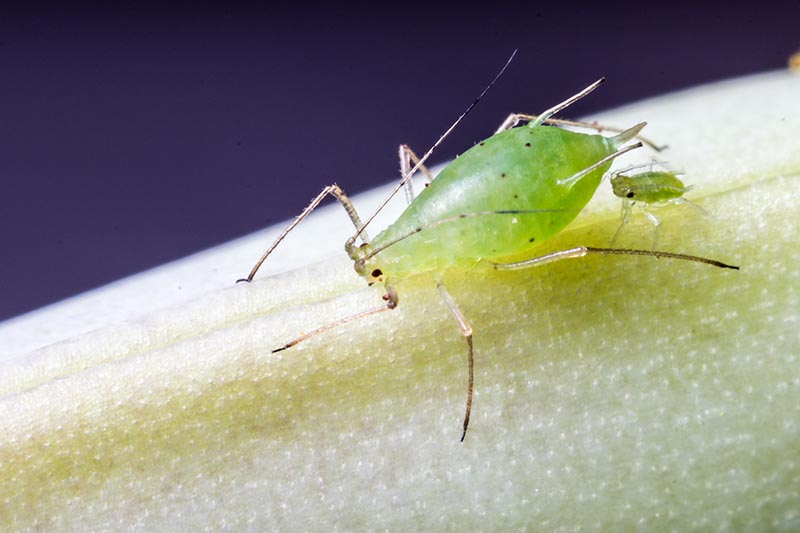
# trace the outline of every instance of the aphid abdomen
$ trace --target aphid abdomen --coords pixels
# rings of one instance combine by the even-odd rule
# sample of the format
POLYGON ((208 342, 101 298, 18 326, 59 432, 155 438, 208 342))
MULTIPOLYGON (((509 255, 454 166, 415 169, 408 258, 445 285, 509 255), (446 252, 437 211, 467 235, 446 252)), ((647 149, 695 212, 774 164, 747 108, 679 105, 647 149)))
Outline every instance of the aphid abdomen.
POLYGON ((521 253, 556 234, 572 221, 592 197, 610 163, 599 168, 570 185, 559 183, 616 151, 612 142, 603 136, 582 134, 547 126, 517 128, 499 133, 473 147, 455 160, 425 189, 393 224, 374 239, 372 245, 377 248, 422 228, 419 232, 388 247, 379 253, 380 262, 393 279, 445 268, 469 268, 482 259, 498 260, 521 253))

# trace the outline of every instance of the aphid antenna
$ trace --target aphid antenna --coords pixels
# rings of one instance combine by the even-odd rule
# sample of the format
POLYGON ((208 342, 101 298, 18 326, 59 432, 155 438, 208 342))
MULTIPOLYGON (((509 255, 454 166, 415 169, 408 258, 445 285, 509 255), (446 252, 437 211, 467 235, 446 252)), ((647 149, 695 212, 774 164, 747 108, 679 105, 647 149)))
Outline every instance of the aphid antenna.
POLYGON ((377 208, 373 212, 360 227, 353 236, 348 239, 348 244, 353 245, 358 237, 363 233, 365 229, 388 203, 408 181, 424 164, 436 149, 488 92, 504 73, 517 53, 518 49, 515 49, 499 72, 494 78, 483 90, 473 102, 469 105, 443 134, 438 139, 400 181, 377 208))
POLYGON ((670 162, 660 160, 653 157, 648 162, 633 164, 623 168, 616 170, 611 173, 613 175, 617 175, 643 168, 649 168, 651 171, 653 167, 658 166, 662 167, 667 171, 682 175, 686 173, 684 171, 674 170, 669 166, 670 162))
POLYGON ((486 211, 466 213, 441 219, 419 227, 390 241, 383 245, 374 249, 360 260, 364 262, 374 257, 386 249, 404 240, 422 232, 444 224, 451 223, 464 219, 469 218, 499 215, 507 216, 512 215, 527 215, 571 211, 564 209, 543 209, 539 210, 504 210, 486 211))
MULTIPOLYGON (((613 179, 622 174, 642 168, 647 168, 651 169, 658 164, 668 171, 673 172, 677 175, 685 174, 681 171, 673 171, 667 166, 669 162, 663 162, 652 157, 648 162, 634 164, 615 170, 607 172, 603 177, 603 181, 613 179)), ((642 137, 636 137, 640 139, 642 137)))

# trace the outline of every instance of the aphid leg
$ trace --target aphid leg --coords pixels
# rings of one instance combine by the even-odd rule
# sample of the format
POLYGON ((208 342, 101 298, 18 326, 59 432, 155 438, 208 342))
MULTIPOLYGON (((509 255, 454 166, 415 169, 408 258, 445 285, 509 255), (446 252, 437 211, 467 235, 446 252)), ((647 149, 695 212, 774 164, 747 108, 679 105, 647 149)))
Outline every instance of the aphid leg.
MULTIPOLYGON (((237 280, 237 283, 242 281, 251 282, 260 267, 273 251, 288 234, 319 205, 324 198, 329 195, 333 196, 341 203, 357 230, 362 228, 361 220, 352 203, 339 186, 334 183, 324 188, 312 201, 281 233, 253 267, 247 278, 237 280)), ((360 231, 360 236, 363 242, 368 242, 368 236, 364 231, 360 231)), ((354 242, 348 241, 347 246, 354 247, 354 242)))
POLYGON ((647 209, 646 205, 640 203, 639 206, 641 210, 650 221, 655 227, 653 241, 651 248, 653 251, 657 248, 659 237, 660 228, 661 222, 659 218, 648 209, 647 209))
POLYGON ((297 338, 276 349, 273 349, 271 353, 276 353, 292 347, 309 338, 353 321, 396 308, 398 304, 399 300, 397 293, 391 285, 386 285, 387 292, 383 298, 386 302, 385 305, 355 314, 341 319, 316 329, 297 338))
MULTIPOLYGON (((590 122, 578 121, 566 119, 547 118, 543 122, 550 125, 575 127, 596 130, 599 134, 605 131, 617 133, 621 133, 625 131, 623 128, 614 127, 601 124, 595 121, 590 122)), ((512 114, 506 120, 497 132, 512 128, 521 122, 530 122, 538 120, 539 116, 526 114, 512 114), (503 128, 504 125, 508 125, 507 127, 503 128)), ((635 137, 654 150, 659 152, 667 148, 667 145, 658 145, 651 140, 641 135, 635 137)), ((634 166, 635 169, 648 164, 634 166)))
POLYGON ((528 117, 533 117, 530 115, 526 115, 515 113, 510 113, 507 117, 496 130, 495 134, 511 129, 517 126, 520 122, 524 120, 528 120, 527 116, 528 117))
POLYGON ((440 281, 437 285, 441 296, 451 313, 457 322, 462 333, 468 345, 468 387, 465 414, 463 425, 463 432, 460 440, 463 442, 469 425, 473 396, 474 380, 474 360, 472 336, 473 332, 471 327, 456 303, 443 284, 440 281))
POLYGON ((549 120, 551 116, 555 114, 584 97, 594 90, 605 81, 605 78, 601 78, 578 93, 572 96, 566 100, 546 110, 537 116, 512 113, 504 120, 495 133, 499 133, 512 128, 518 124, 521 120, 534 120, 530 127, 535 127, 544 122, 549 120))
MULTIPOLYGON (((699 205, 683 197, 679 197, 672 200, 673 203, 678 203, 689 206, 697 210, 703 214, 707 216, 711 216, 711 214, 705 209, 699 205)), ((692 187, 686 187, 687 190, 692 187)))
POLYGON ((622 202, 621 215, 621 222, 610 243, 609 246, 613 248, 624 227, 628 224, 632 212, 631 203, 626 200, 622 202))
POLYGON ((554 115, 586 96, 597 88, 601 84, 606 81, 605 78, 600 78, 581 91, 560 103, 542 112, 528 127, 537 127, 554 115))
POLYGON ((405 183, 404 185, 406 200, 409 206, 415 197, 413 186, 412 178, 409 174, 412 168, 411 162, 413 161, 416 166, 425 176, 427 180, 426 187, 434 178, 426 166, 422 164, 420 159, 408 145, 402 144, 399 149, 401 177, 405 183), (404 178, 408 176, 407 180, 404 178))
POLYGON ((730 265, 716 260, 690 255, 649 250, 633 249, 599 248, 583 246, 554 252, 522 261, 510 263, 493 263, 494 268, 498 270, 515 270, 536 267, 566 259, 575 259, 594 254, 601 255, 629 255, 648 256, 659 258, 675 259, 696 262, 718 267, 739 270, 738 266, 730 265))

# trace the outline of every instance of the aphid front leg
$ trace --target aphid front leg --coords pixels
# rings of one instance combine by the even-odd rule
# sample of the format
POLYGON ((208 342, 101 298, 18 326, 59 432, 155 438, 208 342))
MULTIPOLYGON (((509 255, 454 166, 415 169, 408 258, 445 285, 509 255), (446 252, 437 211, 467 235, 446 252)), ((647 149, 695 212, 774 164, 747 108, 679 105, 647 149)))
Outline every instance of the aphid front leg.
POLYGON ((619 226, 610 242, 610 247, 614 247, 615 244, 621 234, 623 229, 629 222, 631 216, 632 210, 631 204, 629 201, 623 200, 621 207, 621 212, 620 217, 621 221, 619 226))
MULTIPOLYGON (((364 243, 369 241, 368 235, 363 230, 360 218, 355 208, 350 200, 338 185, 333 184, 324 188, 311 202, 280 234, 256 263, 247 277, 242 279, 237 280, 237 283, 241 281, 251 282, 257 272, 263 263, 286 236, 321 203, 323 199, 329 195, 333 196, 341 203, 348 215, 357 230, 360 230, 360 237, 364 243)), ((346 247, 351 248, 355 248, 354 239, 353 242, 347 241, 346 247)))
POLYGON ((412 179, 413 176, 409 175, 412 169, 412 161, 418 170, 424 174, 427 180, 425 187, 434 179, 432 174, 408 145, 402 144, 399 148, 399 152, 401 179, 404 184, 405 196, 409 206, 415 197, 412 179))
POLYGON ((443 284, 440 281, 437 285, 441 296, 457 323, 467 343, 468 349, 468 387, 466 404, 462 435, 460 440, 463 442, 469 425, 473 396, 474 380, 474 357, 472 336, 473 332, 472 328, 456 303, 443 284))

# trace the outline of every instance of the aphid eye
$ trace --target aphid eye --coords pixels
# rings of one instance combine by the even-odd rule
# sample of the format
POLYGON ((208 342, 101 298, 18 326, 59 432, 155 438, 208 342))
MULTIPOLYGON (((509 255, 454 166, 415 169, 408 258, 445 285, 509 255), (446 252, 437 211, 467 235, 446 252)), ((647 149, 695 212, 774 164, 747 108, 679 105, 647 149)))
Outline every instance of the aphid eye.
POLYGON ((381 276, 382 275, 382 271, 380 269, 376 269, 371 272, 372 277, 377 278, 381 276))
POLYGON ((633 191, 631 191, 626 194, 627 199, 628 198, 633 198, 635 195, 633 191))

